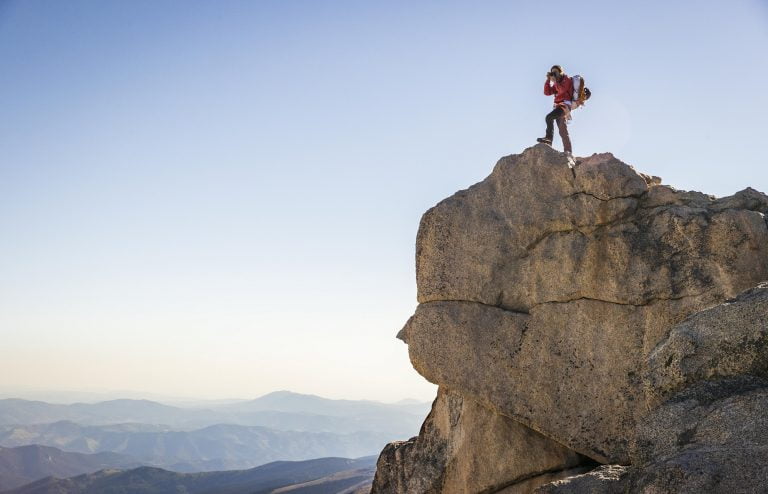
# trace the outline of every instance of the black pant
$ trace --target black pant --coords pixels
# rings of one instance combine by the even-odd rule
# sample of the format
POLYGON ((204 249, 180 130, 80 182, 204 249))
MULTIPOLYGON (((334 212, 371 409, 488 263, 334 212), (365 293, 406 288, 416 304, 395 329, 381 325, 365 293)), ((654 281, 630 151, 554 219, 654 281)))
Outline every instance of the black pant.
POLYGON ((565 119, 565 111, 560 107, 556 107, 553 111, 546 115, 545 119, 546 123, 546 136, 550 141, 553 139, 554 127, 553 123, 556 121, 558 126, 559 134, 563 143, 564 149, 567 153, 572 151, 571 144, 565 119))

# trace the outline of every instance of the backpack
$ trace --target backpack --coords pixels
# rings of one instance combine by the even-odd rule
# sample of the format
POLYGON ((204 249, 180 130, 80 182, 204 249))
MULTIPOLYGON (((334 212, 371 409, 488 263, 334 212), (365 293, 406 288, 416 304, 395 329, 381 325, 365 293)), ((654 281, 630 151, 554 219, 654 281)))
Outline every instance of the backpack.
POLYGON ((584 105, 587 100, 591 97, 591 91, 585 86, 585 82, 583 77, 579 75, 575 75, 571 77, 572 79, 573 85, 572 106, 572 110, 584 105))

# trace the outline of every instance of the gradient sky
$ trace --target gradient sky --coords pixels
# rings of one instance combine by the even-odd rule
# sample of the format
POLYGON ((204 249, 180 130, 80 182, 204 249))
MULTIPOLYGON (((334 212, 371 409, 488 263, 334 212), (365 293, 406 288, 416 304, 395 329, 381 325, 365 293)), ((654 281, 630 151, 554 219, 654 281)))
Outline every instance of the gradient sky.
POLYGON ((410 367, 406 346, 394 337, 415 308, 414 241, 421 213, 443 198, 486 177, 500 156, 521 152, 543 134, 543 119, 552 102, 541 94, 545 72, 555 63, 585 76, 594 98, 574 115, 571 134, 577 156, 606 151, 678 188, 726 196, 749 186, 768 192, 768 90, 768 3, 756 0, 725 1, 578 2, 330 1, 0 0, 0 236, 0 390, 10 393, 27 389, 128 390, 210 398, 251 397, 281 388, 333 397, 393 400, 408 397, 431 399, 436 390, 410 367))

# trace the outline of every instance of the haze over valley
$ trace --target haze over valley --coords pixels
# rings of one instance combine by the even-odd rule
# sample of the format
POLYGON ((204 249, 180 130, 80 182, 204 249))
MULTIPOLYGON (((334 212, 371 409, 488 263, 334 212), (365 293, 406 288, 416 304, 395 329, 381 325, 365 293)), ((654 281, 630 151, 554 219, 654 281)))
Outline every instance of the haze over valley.
MULTIPOLYGON (((400 437, 410 437, 416 434, 431 404, 414 400, 392 403, 358 400, 336 400, 279 390, 252 400, 197 401, 191 406, 172 405, 149 400, 121 399, 88 403, 52 403, 14 398, 0 399, 0 492, 51 476, 60 478, 92 473, 105 469, 127 471, 146 466, 164 470, 140 470, 150 483, 167 474, 158 472, 169 471, 187 474, 202 472, 249 470, 275 461, 304 461, 319 458, 349 458, 375 457, 385 444, 400 437)), ((78 489, 91 485, 116 484, 126 479, 113 475, 81 478, 78 489)), ((186 482, 187 477, 171 477, 174 482, 186 482)), ((54 484, 46 484, 35 489, 54 489, 54 484)), ((369 458, 364 463, 368 468, 374 464, 369 458)), ((361 481, 358 475, 344 477, 361 481)))

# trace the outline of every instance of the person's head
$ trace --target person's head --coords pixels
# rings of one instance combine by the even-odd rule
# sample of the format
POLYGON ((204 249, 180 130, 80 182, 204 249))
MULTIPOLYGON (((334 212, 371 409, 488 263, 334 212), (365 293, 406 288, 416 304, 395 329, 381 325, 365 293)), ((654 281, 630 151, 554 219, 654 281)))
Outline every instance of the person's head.
POLYGON ((560 80, 564 74, 564 72, 561 66, 559 65, 553 65, 550 70, 550 73, 555 79, 560 80))

